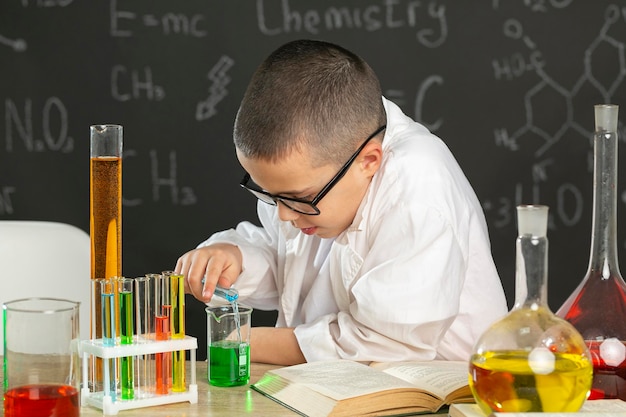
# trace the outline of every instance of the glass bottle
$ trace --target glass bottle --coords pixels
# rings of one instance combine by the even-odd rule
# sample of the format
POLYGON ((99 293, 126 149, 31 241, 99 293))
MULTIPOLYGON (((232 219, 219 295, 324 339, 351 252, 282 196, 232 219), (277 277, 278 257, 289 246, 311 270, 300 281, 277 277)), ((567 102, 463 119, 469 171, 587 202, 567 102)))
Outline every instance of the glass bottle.
POLYGON ((516 241, 516 296, 514 306, 505 317, 491 325, 481 336, 474 347, 469 366, 469 383, 477 403, 488 416, 493 412, 564 412, 577 411, 586 399, 592 382, 593 368, 589 352, 582 337, 571 324, 555 315, 549 308, 547 302, 547 269, 548 241, 546 237, 548 212, 548 206, 532 205, 517 206, 518 228, 518 237, 516 241))
POLYGON ((626 401, 626 285, 619 271, 617 252, 617 146, 618 105, 595 105, 595 112, 593 199, 593 209, 590 259, 588 269, 582 281, 556 313, 573 324, 582 335, 590 350, 594 367, 594 379, 590 399, 607 398, 619 398, 626 401))

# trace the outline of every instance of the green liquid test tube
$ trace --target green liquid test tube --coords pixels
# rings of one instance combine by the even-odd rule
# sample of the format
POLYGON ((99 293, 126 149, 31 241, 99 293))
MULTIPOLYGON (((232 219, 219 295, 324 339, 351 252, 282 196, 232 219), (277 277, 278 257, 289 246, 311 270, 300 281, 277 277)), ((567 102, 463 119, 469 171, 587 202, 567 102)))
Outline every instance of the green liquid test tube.
MULTIPOLYGON (((121 278, 118 282, 120 314, 120 344, 125 345, 132 344, 134 336, 134 320, 133 295, 134 280, 126 278, 121 278)), ((121 358, 121 399, 134 399, 134 358, 131 356, 121 358)))

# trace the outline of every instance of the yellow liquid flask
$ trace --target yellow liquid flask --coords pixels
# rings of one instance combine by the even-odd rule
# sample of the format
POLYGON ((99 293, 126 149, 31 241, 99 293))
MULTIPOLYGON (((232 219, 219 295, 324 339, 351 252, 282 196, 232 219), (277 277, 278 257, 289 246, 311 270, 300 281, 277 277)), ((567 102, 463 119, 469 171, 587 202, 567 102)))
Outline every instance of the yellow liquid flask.
POLYGON ((477 403, 486 414, 494 412, 575 412, 580 408, 589 394, 593 376, 593 367, 589 352, 581 335, 571 324, 555 315, 549 308, 547 302, 547 260, 548 251, 547 230, 548 206, 523 205, 517 207, 518 225, 518 237, 516 243, 516 299, 512 310, 502 319, 492 324, 476 343, 469 364, 469 384, 477 403))

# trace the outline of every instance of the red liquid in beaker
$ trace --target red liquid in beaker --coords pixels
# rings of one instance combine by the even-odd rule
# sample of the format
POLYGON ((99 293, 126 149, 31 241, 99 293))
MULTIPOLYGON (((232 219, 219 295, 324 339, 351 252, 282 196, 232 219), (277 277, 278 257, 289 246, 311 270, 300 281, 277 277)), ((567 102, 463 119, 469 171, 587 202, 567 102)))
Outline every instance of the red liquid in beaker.
POLYGON ((78 396, 79 392, 74 387, 66 385, 26 385, 10 389, 4 394, 4 409, 6 417, 20 417, 24 416, 35 417, 61 416, 72 417, 79 417, 79 400, 78 396))

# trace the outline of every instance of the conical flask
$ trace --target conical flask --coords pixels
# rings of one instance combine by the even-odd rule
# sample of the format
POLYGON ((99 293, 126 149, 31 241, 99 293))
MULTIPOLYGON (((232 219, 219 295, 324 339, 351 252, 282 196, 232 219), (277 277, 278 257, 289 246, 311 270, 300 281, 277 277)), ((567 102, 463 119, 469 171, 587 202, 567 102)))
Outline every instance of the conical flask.
POLYGON ((582 281, 556 313, 574 325, 582 335, 590 350, 594 367, 594 379, 590 399, 619 398, 626 401, 626 285, 619 271, 617 253, 617 143, 618 105, 595 105, 594 159, 593 194, 593 211, 590 259, 587 272, 582 281))
POLYGON ((491 325, 476 343, 469 365, 469 383, 476 402, 487 415, 493 412, 564 412, 577 411, 588 396, 592 381, 593 369, 589 352, 582 337, 571 324, 555 315, 549 308, 547 302, 547 268, 548 242, 546 237, 548 206, 523 205, 517 207, 518 223, 518 237, 516 241, 516 299, 512 309, 505 317, 491 325))

